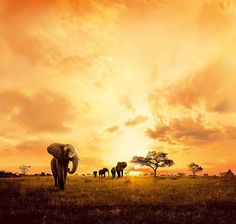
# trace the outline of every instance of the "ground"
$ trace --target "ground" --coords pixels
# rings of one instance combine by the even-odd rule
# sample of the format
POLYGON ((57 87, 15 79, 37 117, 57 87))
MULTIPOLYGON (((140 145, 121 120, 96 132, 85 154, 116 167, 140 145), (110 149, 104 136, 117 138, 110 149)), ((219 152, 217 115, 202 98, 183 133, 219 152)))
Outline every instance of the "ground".
POLYGON ((219 178, 205 177, 192 178, 187 177, 176 179, 167 178, 163 179, 150 177, 125 177, 121 179, 101 178, 70 176, 67 181, 65 192, 54 189, 52 177, 36 177, 4 178, 0 179, 0 223, 15 223, 19 224, 36 223, 45 224, 50 223, 79 223, 83 224, 90 223, 112 223, 116 224, 131 223, 159 223, 163 224, 168 223, 181 223, 185 224, 196 223, 215 223, 235 223, 236 217, 236 181, 224 181, 219 178))

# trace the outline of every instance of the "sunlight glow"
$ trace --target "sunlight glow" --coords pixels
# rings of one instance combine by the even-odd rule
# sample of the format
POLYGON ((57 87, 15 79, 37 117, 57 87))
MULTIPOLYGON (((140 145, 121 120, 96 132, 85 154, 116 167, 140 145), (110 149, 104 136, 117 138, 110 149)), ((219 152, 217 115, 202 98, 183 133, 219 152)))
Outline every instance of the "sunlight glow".
POLYGON ((129 176, 138 176, 143 173, 139 171, 129 171, 129 176))

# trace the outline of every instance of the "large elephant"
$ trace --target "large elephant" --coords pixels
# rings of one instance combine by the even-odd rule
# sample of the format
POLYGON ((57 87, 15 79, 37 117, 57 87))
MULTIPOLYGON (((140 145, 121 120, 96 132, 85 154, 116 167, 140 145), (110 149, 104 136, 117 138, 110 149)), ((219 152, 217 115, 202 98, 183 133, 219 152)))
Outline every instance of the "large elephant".
POLYGON ((106 168, 102 168, 104 169, 100 169, 99 172, 99 177, 105 176, 103 177, 105 177, 107 171, 109 177, 109 170, 106 168))
POLYGON ((67 172, 70 174, 74 174, 78 166, 78 162, 79 160, 76 148, 73 146, 69 144, 64 144, 54 143, 50 145, 49 145, 47 149, 48 153, 52 155, 53 157, 51 161, 51 168, 54 178, 56 188, 57 187, 62 190, 64 190, 64 186, 66 182, 67 172), (73 165, 72 169, 71 171, 68 167, 70 161, 71 161, 73 165))
POLYGON ((121 177, 123 177, 123 170, 127 167, 127 163, 125 162, 118 162, 116 168, 116 170, 118 178, 121 177))
POLYGON ((114 166, 111 170, 112 177, 115 178, 116 176, 116 168, 114 166))

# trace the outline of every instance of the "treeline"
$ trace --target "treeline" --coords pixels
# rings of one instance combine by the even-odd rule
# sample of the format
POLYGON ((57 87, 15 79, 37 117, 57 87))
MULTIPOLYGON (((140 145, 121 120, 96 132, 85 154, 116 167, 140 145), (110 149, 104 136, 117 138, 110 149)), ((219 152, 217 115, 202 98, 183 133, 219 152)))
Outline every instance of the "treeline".
POLYGON ((15 177, 30 176, 51 176, 51 174, 49 173, 42 172, 40 173, 30 174, 14 173, 9 171, 3 170, 1 170, 0 173, 0 178, 4 178, 15 177))
POLYGON ((15 177, 20 176, 18 174, 3 170, 1 170, 0 173, 0 178, 9 177, 15 177))

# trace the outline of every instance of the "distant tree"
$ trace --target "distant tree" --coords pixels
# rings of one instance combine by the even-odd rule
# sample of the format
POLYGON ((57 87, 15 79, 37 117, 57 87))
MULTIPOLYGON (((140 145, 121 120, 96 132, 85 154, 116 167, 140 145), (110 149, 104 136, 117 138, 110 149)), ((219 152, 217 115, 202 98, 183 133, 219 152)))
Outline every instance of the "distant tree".
POLYGON ((175 165, 174 164, 173 160, 169 159, 167 156, 168 154, 163 152, 149 151, 146 156, 147 157, 134 156, 131 161, 131 163, 137 164, 143 166, 147 166, 153 169, 154 173, 154 177, 156 177, 156 172, 159 167, 164 167, 168 166, 169 167, 173 165, 175 165))
POLYGON ((27 175, 26 174, 29 170, 29 169, 32 167, 27 165, 23 165, 19 167, 20 170, 23 175, 27 175))
POLYGON ((194 162, 188 165, 189 171, 191 171, 193 175, 194 177, 196 173, 201 171, 204 169, 202 167, 197 164, 195 164, 194 162))

